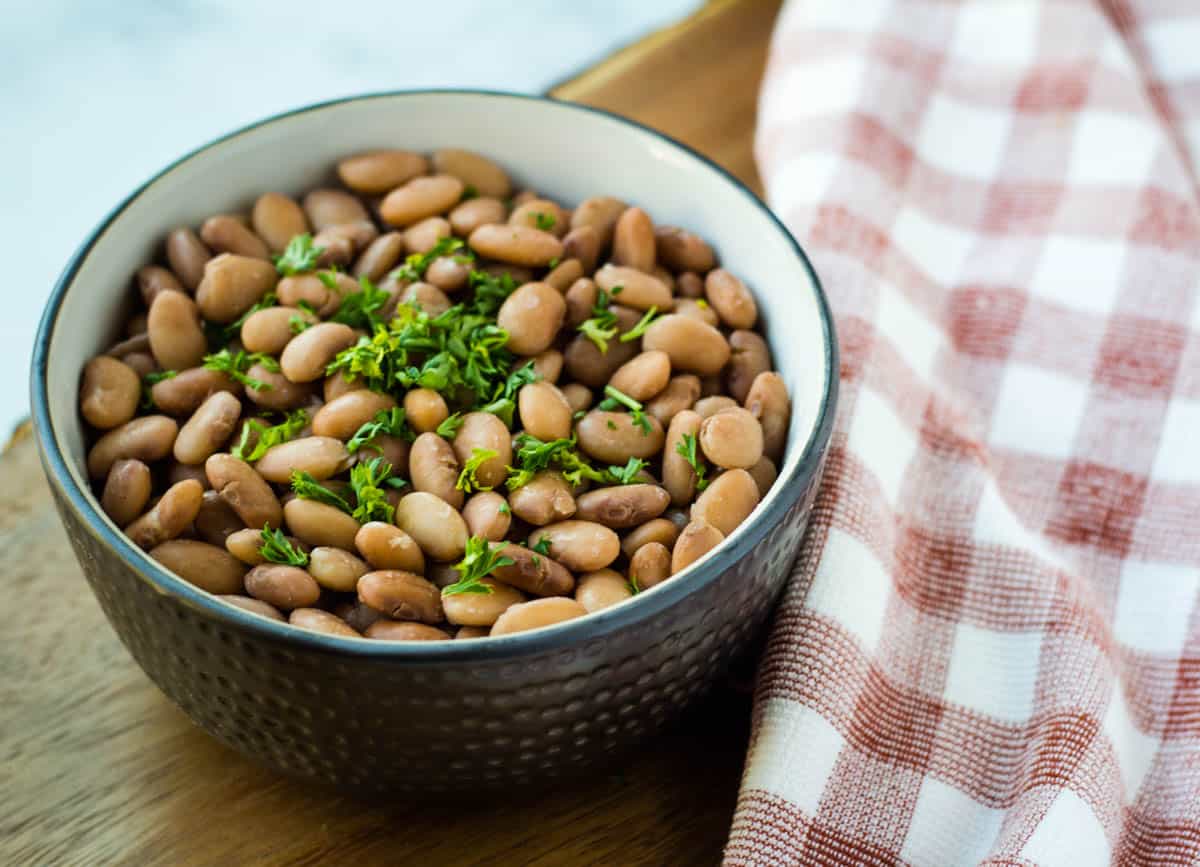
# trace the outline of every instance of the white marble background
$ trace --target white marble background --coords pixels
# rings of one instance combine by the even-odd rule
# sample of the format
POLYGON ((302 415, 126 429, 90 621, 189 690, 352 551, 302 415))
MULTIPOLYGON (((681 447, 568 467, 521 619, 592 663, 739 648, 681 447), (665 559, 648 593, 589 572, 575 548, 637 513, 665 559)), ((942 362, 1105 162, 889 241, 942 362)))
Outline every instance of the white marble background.
POLYGON ((6 70, 0 77, 0 238, 3 244, 4 313, 0 318, 0 341, 7 364, 0 366, 0 442, 27 411, 27 370, 35 328, 48 292, 68 256, 97 221, 134 187, 182 153, 232 128, 284 109, 357 92, 421 86, 474 86, 538 92, 594 63, 618 47, 686 15, 699 0, 543 0, 440 2, 370 0, 306 3, 293 0, 0 0, 0 51, 6 70))

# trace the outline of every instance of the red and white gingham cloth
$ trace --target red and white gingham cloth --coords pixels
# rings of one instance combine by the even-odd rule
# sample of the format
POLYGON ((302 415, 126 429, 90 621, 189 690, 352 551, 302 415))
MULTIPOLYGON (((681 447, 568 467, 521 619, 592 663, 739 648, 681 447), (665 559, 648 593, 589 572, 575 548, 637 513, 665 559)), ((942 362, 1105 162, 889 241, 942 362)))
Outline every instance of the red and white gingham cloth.
POLYGON ((833 304, 841 346, 841 404, 826 475, 800 562, 776 617, 759 677, 748 760, 726 857, 728 864, 1037 864, 1041 865, 1200 864, 1200 124, 1200 0, 973 0, 791 0, 779 23, 761 99, 757 152, 771 203, 808 250, 833 304))

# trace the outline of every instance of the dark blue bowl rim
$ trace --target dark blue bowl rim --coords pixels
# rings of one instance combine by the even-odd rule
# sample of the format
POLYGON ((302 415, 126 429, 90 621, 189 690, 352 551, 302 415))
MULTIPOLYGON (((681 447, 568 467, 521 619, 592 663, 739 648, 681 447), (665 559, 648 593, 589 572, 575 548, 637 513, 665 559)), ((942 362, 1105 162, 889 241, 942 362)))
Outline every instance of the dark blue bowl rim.
POLYGON ((838 349, 831 312, 823 287, 804 250, 779 219, 753 191, 717 163, 678 140, 638 122, 606 110, 544 96, 468 88, 437 88, 382 91, 337 98, 278 113, 234 130, 188 152, 154 174, 132 192, 101 220, 70 258, 52 291, 38 328, 31 367, 31 402, 36 436, 49 479, 69 505, 83 517, 85 527, 157 591, 171 595, 208 620, 233 625, 269 641, 292 648, 316 650, 333 656, 396 659, 419 665, 523 657, 580 644, 647 621, 707 585, 756 547, 802 496, 821 464, 831 436, 838 392, 838 349), (462 96, 466 95, 547 103, 563 110, 598 114, 673 145, 708 166, 750 199, 789 241, 809 275, 815 289, 823 333, 826 374, 818 418, 793 472, 779 478, 783 490, 728 546, 722 548, 683 581, 668 581, 641 600, 541 630, 479 641, 383 642, 327 636, 261 617, 220 601, 161 567, 107 524, 69 472, 66 457, 51 430, 47 389, 48 349, 63 299, 91 248, 134 200, 153 183, 197 154, 276 121, 346 103, 409 96, 462 96))

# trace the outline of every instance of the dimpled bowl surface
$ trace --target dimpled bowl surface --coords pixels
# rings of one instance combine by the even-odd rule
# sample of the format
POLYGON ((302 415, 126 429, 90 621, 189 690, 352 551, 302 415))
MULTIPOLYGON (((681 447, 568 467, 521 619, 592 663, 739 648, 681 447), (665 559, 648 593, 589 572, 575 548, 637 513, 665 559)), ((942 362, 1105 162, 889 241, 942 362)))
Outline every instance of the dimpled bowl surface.
POLYGON ((114 210, 81 247, 52 293, 35 346, 31 397, 41 453, 55 501, 88 582, 122 641, 151 679, 201 727, 233 748, 280 771, 368 793, 429 793, 501 788, 572 774, 618 753, 661 728, 714 683, 764 623, 795 559, 823 465, 836 401, 836 348, 825 298, 803 252, 760 201, 715 165, 658 133, 600 111, 538 98, 470 91, 428 91, 377 94, 313 106, 263 121, 206 145, 159 173, 114 210), (126 540, 100 509, 83 473, 84 430, 75 408, 81 364, 113 341, 128 310, 130 277, 139 265, 156 258, 165 232, 215 213, 247 208, 258 194, 271 189, 296 193, 331 180, 330 167, 340 155, 389 145, 427 151, 442 145, 475 148, 505 164, 517 181, 571 204, 589 195, 610 194, 641 205, 658 221, 688 227, 710 240, 726 266, 743 277, 756 293, 777 367, 793 395, 793 422, 779 481, 748 521, 714 554, 669 581, 598 615, 530 633, 473 641, 386 643, 309 633, 250 614, 213 598, 166 571, 126 540))

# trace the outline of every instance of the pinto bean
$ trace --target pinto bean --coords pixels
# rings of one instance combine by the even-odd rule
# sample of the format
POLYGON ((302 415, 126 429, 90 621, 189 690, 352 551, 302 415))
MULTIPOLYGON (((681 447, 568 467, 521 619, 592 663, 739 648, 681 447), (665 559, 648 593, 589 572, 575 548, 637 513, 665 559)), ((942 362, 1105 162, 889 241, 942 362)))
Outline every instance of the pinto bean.
POLYGON ((691 515, 693 521, 701 520, 715 527, 728 537, 751 513, 760 500, 760 494, 752 476, 743 469, 732 469, 722 473, 701 493, 692 506, 691 515))
POLYGON ((672 368, 705 376, 718 373, 729 359, 730 349, 723 335, 715 328, 697 319, 676 314, 668 314, 657 319, 647 327, 642 339, 643 347, 648 350, 662 350, 670 357, 672 368))
POLYGON ((404 399, 404 406, 408 423, 418 433, 434 432, 450 414, 444 398, 436 391, 426 388, 418 388, 408 391, 404 399))
POLYGON ((672 548, 678 536, 679 529, 669 518, 655 518, 630 531, 621 542, 622 551, 626 557, 632 557, 639 547, 652 542, 658 542, 668 549, 672 548))
POLYGON ((697 401, 693 408, 702 418, 706 419, 719 413, 739 407, 737 402, 727 395, 714 395, 708 397, 704 397, 697 401))
POLYGON ((359 252, 367 248, 379 235, 379 231, 369 219, 338 224, 326 228, 313 237, 313 245, 324 249, 318 260, 318 265, 324 267, 333 265, 342 266, 348 265, 359 252))
POLYGON ((460 201, 464 188, 462 181, 446 173, 437 175, 416 177, 389 192, 380 205, 380 217, 390 225, 400 227, 410 226, 430 217, 446 213, 460 201))
POLYGON ((564 565, 547 556, 538 554, 522 546, 507 544, 499 551, 501 557, 513 560, 511 564, 496 567, 492 574, 499 581, 537 596, 565 595, 573 591, 575 581, 571 573, 564 565))
POLYGON ((491 590, 487 593, 466 593, 447 595, 443 590, 442 603, 447 621, 454 625, 491 626, 510 606, 524 602, 526 598, 519 590, 489 578, 484 578, 481 582, 491 590))
POLYGON ((775 465, 772 460, 764 455, 748 471, 754 480, 760 495, 760 499, 765 497, 777 478, 778 473, 775 465))
POLYGON ((587 573, 579 577, 575 592, 575 599, 590 613, 605 609, 632 597, 633 593, 626 578, 618 572, 611 569, 606 568, 587 573))
POLYGON ((389 232, 380 235, 368 245, 358 257, 353 268, 353 275, 358 278, 365 277, 374 282, 379 282, 393 268, 398 264, 405 251, 404 237, 400 232, 389 232))
POLYGON ((148 463, 164 458, 170 453, 178 431, 178 425, 174 420, 162 415, 151 415, 133 419, 107 432, 97 440, 89 452, 87 459, 88 472, 93 479, 101 479, 107 475, 114 462, 121 459, 132 458, 148 463))
POLYGON ((245 576, 244 580, 246 592, 251 596, 283 610, 309 607, 317 603, 320 597, 320 588, 316 581, 303 569, 294 566, 271 563, 265 563, 251 569, 245 576))
POLYGON ((380 619, 372 623, 364 633, 365 637, 376 640, 403 641, 423 641, 450 640, 451 636, 443 630, 426 624, 410 622, 403 622, 380 619))
POLYGON ((350 455, 342 441, 334 437, 322 436, 309 436, 295 439, 272 446, 255 464, 255 469, 265 480, 279 484, 287 484, 295 471, 307 472, 316 480, 321 481, 345 470, 351 463, 350 455))
POLYGON ((177 275, 186 289, 194 293, 204 277, 206 265, 213 255, 191 228, 179 228, 168 234, 165 244, 166 255, 172 272, 177 275))
POLYGON ((574 516, 577 506, 570 487, 558 472, 544 470, 535 474, 533 480, 509 493, 509 501, 512 512, 524 521, 537 526, 542 526, 574 516))
POLYGON ((563 386, 560 390, 570 406, 573 413, 588 409, 592 404, 594 397, 590 389, 580 383, 569 383, 563 386))
POLYGON ((699 397, 701 388, 699 378, 691 374, 682 374, 671 378, 666 387, 646 405, 645 411, 656 418, 663 425, 667 427, 678 413, 691 408, 699 397))
POLYGON ((571 221, 571 229, 575 230, 583 226, 588 226, 596 233, 599 250, 605 250, 612 243, 616 224, 621 215, 628 206, 623 202, 610 196, 597 196, 582 201, 573 211, 571 221))
POLYGON ((432 624, 440 622, 443 618, 441 595, 434 585, 419 575, 399 570, 380 570, 366 573, 357 580, 357 593, 360 601, 390 618, 400 620, 412 620, 432 624))
POLYGON ((411 483, 415 491, 428 493, 438 497, 456 510, 461 509, 464 501, 464 492, 456 487, 461 468, 452 446, 436 433, 421 433, 413 443, 409 459, 409 470, 411 483))
POLYGON ((361 153, 341 160, 337 165, 338 176, 346 186, 357 193, 373 195, 385 193, 428 171, 429 167, 428 161, 423 155, 411 151, 392 149, 361 153))
POLYGON ((507 209, 501 200, 493 197, 482 196, 462 202, 450 212, 448 218, 454 233, 460 236, 468 236, 479 226, 490 224, 503 224, 507 218, 507 209))
POLYGON ((671 574, 674 575, 703 557, 724 540, 724 535, 720 530, 703 520, 693 520, 684 527, 677 540, 671 555, 671 574))
POLYGON ((630 207, 621 213, 614 227, 613 250, 613 260, 618 264, 649 273, 654 269, 656 258, 655 228, 652 221, 647 213, 639 207, 630 207))
POLYGON ((502 200, 508 197, 512 190, 511 181, 503 168, 493 161, 475 152, 453 148, 444 148, 433 152, 432 163, 435 171, 453 176, 459 179, 464 186, 473 188, 482 197, 490 197, 502 200))
POLYGON ((243 323, 240 332, 242 343, 247 351, 276 355, 281 352, 294 335, 293 322, 298 320, 311 326, 318 321, 317 317, 303 310, 289 307, 272 307, 254 312, 243 323))
POLYGON ((396 400, 389 395, 365 389, 358 389, 341 395, 329 401, 316 412, 312 421, 313 434, 322 437, 332 437, 343 441, 348 440, 365 424, 369 423, 378 413, 388 411, 396 406, 396 400))
POLYGON ((92 359, 85 365, 80 390, 80 410, 85 420, 95 428, 106 430, 122 425, 131 420, 136 412, 141 393, 141 379, 131 367, 119 360, 105 356, 99 356, 92 359))
POLYGON ((230 253, 224 253, 206 263, 203 277, 196 291, 196 303, 203 318, 220 323, 229 323, 234 321, 260 300, 269 291, 275 287, 278 276, 274 266, 269 262, 256 258, 230 253))
POLYGON ((141 379, 158 369, 157 363, 149 352, 131 352, 122 356, 118 359, 134 370, 141 379))
POLYGON ((566 306, 565 322, 569 328, 577 328, 580 324, 593 315, 592 311, 597 303, 599 290, 594 281, 588 277, 582 277, 573 282, 565 292, 564 299, 566 306))
POLYGON ((400 570, 417 574, 425 574, 425 560, 420 547, 407 533, 395 526, 381 522, 369 522, 361 527, 355 538, 355 547, 373 568, 379 570, 400 570))
POLYGON ((358 521, 338 508, 316 501, 297 497, 288 501, 283 508, 284 519, 290 531, 298 538, 315 547, 334 547, 349 550, 353 548, 356 535, 360 528, 358 521))
POLYGON ((575 426, 581 449, 591 457, 610 464, 619 465, 626 463, 629 457, 645 459, 655 456, 663 449, 664 433, 661 425, 652 415, 644 418, 650 429, 646 430, 634 424, 632 414, 591 409, 575 426))
POLYGON ((729 393, 739 403, 744 403, 754 380, 759 374, 770 370, 771 366, 770 350, 764 339, 756 332, 745 330, 736 330, 729 337, 731 355, 726 380, 729 393))
POLYGON ((548 349, 558 332, 566 313, 566 305, 562 295, 552 287, 544 283, 533 282, 523 285, 504 301, 497 314, 497 324, 508 332, 508 348, 519 355, 534 355, 548 349))
POLYGON ((549 556, 569 569, 576 572, 594 571, 609 566, 620 554, 620 540, 614 531, 602 524, 585 520, 566 520, 542 527, 534 531, 529 538, 532 547, 547 539, 549 546, 549 556))
POLYGON ((117 525, 123 527, 130 523, 141 514, 150 498, 152 487, 150 469, 144 462, 134 459, 121 459, 113 462, 107 476, 101 499, 102 508, 117 525))
POLYGON ((269 484, 248 464, 226 453, 216 453, 205 461, 205 471, 210 484, 239 516, 248 527, 260 528, 267 524, 277 528, 282 525, 283 513, 280 504, 269 484))
POLYGON ((569 437, 571 432, 573 410, 567 399, 557 387, 544 380, 524 385, 518 393, 518 410, 521 423, 526 432, 544 442, 569 437))
POLYGON ((308 222, 303 210, 297 202, 289 196, 276 192, 269 192, 259 196, 255 203, 251 215, 251 224, 255 232, 274 253, 282 253, 295 236, 307 233, 309 229, 308 222))
POLYGON ((714 327, 720 325, 720 320, 713 308, 707 302, 702 299, 681 298, 676 300, 674 311, 678 314, 698 319, 714 327))
POLYGON ((582 520, 595 522, 611 528, 625 528, 637 526, 662 514, 670 504, 671 498, 665 489, 653 484, 631 484, 597 489, 581 495, 577 500, 576 517, 582 520))
POLYGON ((672 554, 665 546, 657 542, 651 542, 638 548, 631 558, 629 568, 630 583, 640 590, 646 590, 666 580, 672 574, 671 569, 672 554))
POLYGON ((362 637, 360 633, 338 616, 322 609, 316 608, 296 608, 289 614, 288 621, 291 625, 304 629, 325 634, 349 637, 362 637))
POLYGON ((279 362, 282 371, 289 381, 296 383, 306 383, 322 378, 328 365, 340 351, 354 344, 358 340, 357 335, 351 327, 342 323, 324 322, 313 326, 295 336, 284 349, 279 362))
POLYGON ((508 219, 508 224, 537 228, 561 238, 569 231, 570 214, 555 202, 542 198, 534 198, 522 203, 514 208, 508 219))
POLYGON ((149 550, 180 535, 191 524, 199 510, 202 501, 203 487, 194 480, 186 480, 171 486, 151 509, 126 527, 123 532, 142 549, 149 550))
POLYGON ((316 189, 309 192, 303 199, 303 209, 314 230, 318 232, 335 225, 369 219, 369 215, 358 198, 341 190, 329 189, 316 189))
POLYGON ((168 269, 155 265, 147 265, 139 269, 135 275, 141 297, 146 308, 150 309, 158 292, 170 290, 186 293, 186 289, 173 272, 168 269))
POLYGON ((260 600, 245 596, 228 594, 220 594, 217 598, 245 611, 278 621, 283 621, 284 617, 274 606, 260 600))
POLYGON ((207 340, 200 322, 199 313, 196 303, 184 293, 171 290, 159 292, 148 314, 147 331, 151 351, 160 367, 166 370, 179 370, 199 365, 208 350, 207 340))
POLYGON ((751 412, 761 425, 763 433, 763 449, 765 454, 777 463, 782 459, 790 418, 790 402, 786 387, 778 373, 771 371, 764 371, 755 378, 745 400, 745 408, 751 412))
POLYGON ((232 434, 240 416, 242 408, 241 401, 229 392, 219 391, 207 398, 204 402, 179 430, 173 445, 175 459, 184 464, 200 464, 227 442, 232 434))
POLYGON ((299 307, 302 302, 313 308, 319 317, 331 316, 337 311, 344 296, 358 291, 358 284, 346 274, 338 272, 329 277, 329 272, 322 272, 325 279, 332 282, 332 286, 328 286, 320 277, 312 273, 299 274, 285 277, 279 281, 276 290, 278 298, 281 304, 288 307, 299 307))
POLYGON ((711 247, 699 236, 687 230, 672 226, 658 226, 654 229, 657 258, 669 268, 677 272, 697 272, 702 275, 716 267, 716 257, 711 247))
POLYGON ((701 426, 698 440, 705 457, 718 467, 747 469, 755 465, 763 455, 763 433, 759 422, 749 411, 735 406, 705 418, 701 426))
MULTIPOLYGON (((244 528, 242 520, 220 496, 218 492, 209 488, 204 491, 200 508, 193 524, 197 536, 209 543, 224 549, 227 538, 234 533, 244 528)), ((207 486, 207 479, 203 474, 203 467, 196 467, 201 476, 197 479, 203 486, 207 486)))
POLYGON ((724 269, 718 268, 708 273, 705 280, 706 297, 725 325, 734 329, 749 329, 754 327, 758 317, 757 306, 752 294, 739 278, 724 269))
POLYGON ((591 273, 595 268, 599 256, 600 238, 593 226, 580 226, 569 231, 563 239, 563 246, 564 256, 568 259, 574 259, 579 261, 585 273, 591 273))
POLYGON ((610 385, 638 401, 648 401, 656 396, 666 388, 670 380, 671 369, 670 358, 665 352, 654 350, 642 353, 624 364, 615 372, 610 380, 610 385))
POLYGON ((451 225, 445 218, 438 216, 425 218, 407 228, 403 234, 405 245, 410 252, 423 254, 433 249, 438 241, 451 235, 451 225))
POLYGON ((462 514, 471 535, 493 542, 501 541, 507 534, 511 525, 511 509, 502 495, 492 491, 482 491, 470 496, 462 510, 462 514))
POLYGON ((165 567, 190 583, 210 593, 219 594, 234 594, 242 591, 246 567, 223 548, 204 542, 186 539, 172 539, 161 543, 150 549, 149 555, 165 567))
POLYGON ((618 296, 621 304, 642 311, 654 308, 661 312, 672 309, 674 302, 669 287, 656 277, 631 267, 607 264, 596 271, 593 278, 598 286, 610 294, 619 289, 618 296))
POLYGON ((696 474, 692 466, 680 452, 685 435, 698 436, 702 421, 698 413, 690 410, 685 410, 676 414, 671 422, 666 435, 662 461, 662 475, 663 485, 669 493, 673 504, 677 506, 683 506, 691 502, 697 482, 696 474))
POLYGON ((568 598, 544 598, 511 606, 499 617, 493 626, 490 635, 499 636, 542 628, 582 616, 588 613, 586 608, 578 601, 568 598))
POLYGON ((395 523, 417 543, 426 557, 445 562, 459 560, 464 553, 468 536, 467 525, 458 511, 440 498, 428 492, 415 491, 404 496, 396 506, 395 523))
POLYGON ((702 300, 704 295, 704 280, 697 274, 687 270, 677 276, 676 288, 677 294, 683 298, 694 300, 702 300))
POLYGON ((281 372, 269 370, 260 363, 255 363, 245 373, 249 379, 262 383, 263 387, 248 387, 245 393, 248 400, 267 410, 283 411, 294 409, 309 402, 315 391, 310 383, 296 383, 289 379, 281 372))
POLYGON ((563 243, 554 234, 531 227, 506 224, 485 224, 475 229, 468 238, 469 247, 482 256, 501 262, 532 268, 545 267, 553 260, 563 258, 563 243))
MULTIPOLYGON (((262 530, 258 528, 244 528, 236 531, 227 536, 224 543, 226 550, 241 562, 251 566, 256 566, 268 562, 262 552, 263 541, 262 536, 262 530)), ((288 543, 306 554, 310 552, 311 546, 293 536, 287 536, 288 543)))
POLYGON ((542 281, 564 294, 572 284, 584 276, 583 268, 578 259, 567 258, 549 272, 542 281))
POLYGON ((200 237, 207 246, 218 253, 229 253, 269 261, 270 251, 265 242, 260 238, 241 220, 235 217, 226 215, 219 215, 207 219, 203 224, 200 231, 200 237))

